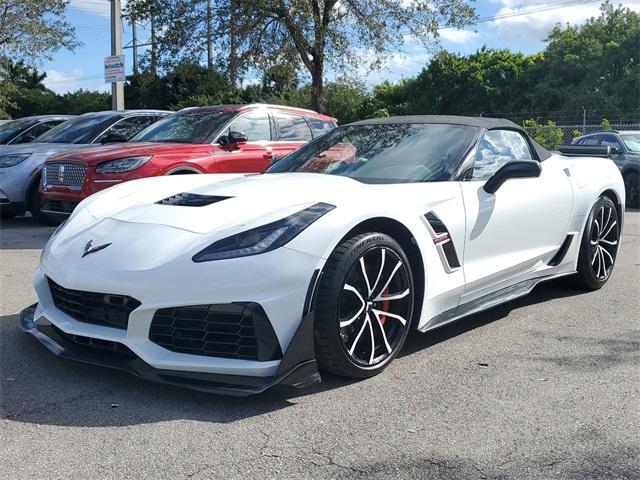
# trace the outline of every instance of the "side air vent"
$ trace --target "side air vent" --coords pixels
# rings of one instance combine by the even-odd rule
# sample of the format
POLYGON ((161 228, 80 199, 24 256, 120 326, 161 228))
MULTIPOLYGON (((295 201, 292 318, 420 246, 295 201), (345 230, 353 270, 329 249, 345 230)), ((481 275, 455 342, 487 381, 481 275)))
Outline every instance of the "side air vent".
POLYGON ((461 265, 454 245, 449 232, 442 220, 432 211, 425 214, 425 217, 429 225, 433 241, 440 256, 446 271, 450 273, 460 268, 461 265))
POLYGON ((199 207, 205 206, 231 198, 232 197, 219 196, 205 195, 183 192, 184 193, 177 194, 158 201, 157 204, 164 205, 180 206, 199 207))
POLYGON ((549 266, 556 266, 560 264, 563 260, 571 245, 574 238, 575 234, 568 234, 564 240, 559 249, 548 263, 549 266))

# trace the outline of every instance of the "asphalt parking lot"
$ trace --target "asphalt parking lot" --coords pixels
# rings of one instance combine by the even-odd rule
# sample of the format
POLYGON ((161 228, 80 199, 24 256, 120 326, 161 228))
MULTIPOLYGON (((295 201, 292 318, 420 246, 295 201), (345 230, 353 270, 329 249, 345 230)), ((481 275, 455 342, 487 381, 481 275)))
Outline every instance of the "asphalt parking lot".
POLYGON ((18 329, 18 311, 36 301, 30 279, 51 228, 37 226, 28 218, 6 221, 0 230, 0 478, 111 478, 195 479, 216 478, 394 478, 633 479, 640 479, 640 212, 627 212, 622 249, 610 283, 599 292, 583 293, 555 283, 539 285, 530 296, 467 319, 430 334, 411 337, 402 355, 381 376, 358 382, 325 376, 323 383, 306 390, 279 388, 257 397, 241 399, 209 395, 143 382, 125 373, 76 364, 55 357, 18 329))

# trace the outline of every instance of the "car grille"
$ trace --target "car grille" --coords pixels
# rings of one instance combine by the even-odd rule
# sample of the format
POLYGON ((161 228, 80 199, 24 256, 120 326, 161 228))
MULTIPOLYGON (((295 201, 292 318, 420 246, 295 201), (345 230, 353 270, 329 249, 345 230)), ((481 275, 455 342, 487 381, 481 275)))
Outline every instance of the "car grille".
POLYGON ((86 169, 84 165, 76 163, 62 162, 51 162, 45 164, 44 168, 43 179, 44 186, 60 186, 67 187, 71 189, 80 189, 84 180, 86 169))
POLYGON ((130 312, 142 304, 137 300, 128 296, 82 291, 67 289, 48 279, 51 294, 56 307, 74 319, 81 322, 122 329, 127 329, 130 312))
POLYGON ((54 199, 47 199, 41 207, 41 211, 55 213, 59 213, 67 215, 72 213, 78 203, 77 202, 73 202, 54 199))
POLYGON ((61 336, 83 347, 96 351, 103 352, 119 356, 127 359, 136 358, 136 354, 126 346, 118 342, 111 341, 94 338, 71 334, 65 332, 54 325, 52 325, 53 329, 61 336))
POLYGON ((149 333, 149 337, 151 341, 167 349, 175 352, 205 356, 255 360, 258 358, 258 347, 256 337, 256 331, 251 310, 243 305, 235 304, 223 304, 219 305, 202 305, 160 309, 154 314, 149 333))

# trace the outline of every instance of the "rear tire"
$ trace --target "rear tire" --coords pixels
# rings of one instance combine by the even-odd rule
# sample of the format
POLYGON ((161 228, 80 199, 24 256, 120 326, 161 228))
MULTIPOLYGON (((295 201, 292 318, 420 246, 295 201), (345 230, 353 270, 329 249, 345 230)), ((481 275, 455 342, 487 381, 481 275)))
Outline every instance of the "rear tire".
POLYGON ((629 172, 624 177, 624 182, 626 193, 626 206, 637 209, 640 208, 640 185, 639 174, 636 172, 629 172))
POLYGON ((321 369, 343 376, 354 378, 366 378, 378 374, 397 356, 403 345, 412 324, 414 290, 413 279, 409 261, 401 246, 390 236, 380 233, 367 233, 355 236, 338 246, 329 257, 320 278, 315 305, 315 319, 314 330, 317 360, 321 369))
POLYGON ((589 290, 596 290, 602 288, 608 281, 615 264, 619 243, 620 228, 618 214, 616 207, 612 200, 605 196, 601 196, 591 210, 582 236, 578 262, 577 274, 572 278, 574 285, 579 288, 589 290))

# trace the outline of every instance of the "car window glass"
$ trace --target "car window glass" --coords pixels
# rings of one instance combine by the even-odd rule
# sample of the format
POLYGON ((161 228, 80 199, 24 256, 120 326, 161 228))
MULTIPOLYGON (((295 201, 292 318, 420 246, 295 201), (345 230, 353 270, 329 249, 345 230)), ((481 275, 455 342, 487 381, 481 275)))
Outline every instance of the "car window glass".
POLYGON ((621 149, 621 145, 620 144, 614 135, 610 134, 607 134, 602 136, 602 140, 600 144, 603 146, 610 146, 615 147, 619 149, 621 149))
POLYGON ((111 136, 118 137, 126 140, 130 139, 142 130, 153 123, 154 123, 156 117, 149 115, 144 116, 135 116, 127 117, 116 123, 97 138, 94 142, 98 143, 106 137, 111 136))
POLYGON ((629 133, 625 133, 621 134, 621 139, 624 143, 628 150, 635 153, 640 152, 640 132, 631 132, 629 133))
POLYGON ((311 130, 305 120, 302 116, 294 115, 283 113, 276 113, 275 117, 279 128, 279 135, 278 140, 283 141, 308 141, 312 139, 312 135, 311 130))
POLYGON ((477 149, 473 173, 471 180, 486 180, 505 164, 514 160, 524 160, 533 159, 528 143, 520 133, 508 130, 491 130, 486 133, 480 142, 477 149))
POLYGON ((263 141, 271 141, 271 134, 269 118, 267 112, 250 112, 235 119, 227 130, 227 134, 232 131, 242 133, 247 136, 248 142, 263 141))
POLYGON ((94 137, 102 132, 120 118, 120 115, 102 114, 93 115, 89 114, 85 114, 57 125, 36 139, 35 142, 54 143, 79 144, 89 144, 94 137))
POLYGON ((314 137, 317 137, 329 132, 336 127, 335 122, 331 122, 311 117, 307 117, 307 120, 312 129, 314 137))
POLYGON ((52 121, 42 122, 32 127, 23 133, 12 142, 13 144, 21 143, 25 143, 32 142, 36 138, 48 131, 53 127, 58 124, 62 122, 61 120, 54 120, 52 121))
POLYGON ((599 145, 600 143, 600 136, 591 136, 591 137, 584 138, 580 144, 581 145, 599 145))
POLYGON ((210 143, 220 132, 224 126, 232 117, 235 113, 231 112, 212 110, 207 110, 203 111, 186 109, 188 110, 167 116, 147 128, 134 137, 131 141, 142 142, 194 143, 210 143))
POLYGON ((268 173, 297 172, 306 172, 344 176, 366 183, 394 183, 436 181, 447 181, 451 179, 478 132, 476 127, 460 125, 434 124, 408 124, 352 125, 340 127, 310 142, 286 156, 269 168, 268 173))
POLYGON ((31 119, 25 118, 27 119, 22 119, 10 121, 0 126, 0 143, 5 143, 11 141, 15 136, 35 123, 35 121, 31 119))

